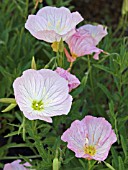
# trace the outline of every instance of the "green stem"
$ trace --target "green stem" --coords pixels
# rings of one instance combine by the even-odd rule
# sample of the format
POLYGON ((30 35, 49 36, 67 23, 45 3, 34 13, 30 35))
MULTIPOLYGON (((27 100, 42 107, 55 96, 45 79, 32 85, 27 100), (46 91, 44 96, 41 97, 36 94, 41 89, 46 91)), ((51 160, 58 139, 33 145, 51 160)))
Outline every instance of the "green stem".
POLYGON ((88 170, 91 170, 91 163, 89 159, 88 162, 88 170))
POLYGON ((49 68, 50 64, 57 58, 54 57, 52 58, 51 59, 44 67, 44 69, 45 69, 49 68))
POLYGON ((39 153, 42 158, 43 159, 47 159, 47 156, 44 148, 39 136, 38 136, 36 128, 35 123, 34 121, 30 121, 29 123, 28 121, 28 132, 31 137, 32 137, 35 142, 35 144, 34 142, 35 146, 37 149, 39 153))
MULTIPOLYGON (((21 157, 19 156, 20 157, 14 156, 9 156, 11 157, 7 156, 9 157, 2 157, 1 160, 6 160, 13 159, 22 158, 22 155, 21 157)), ((27 156, 28 159, 35 158, 40 158, 42 156, 38 155, 33 155, 31 156, 27 156)))
POLYGON ((90 83, 92 90, 93 98, 95 96, 94 89, 93 81, 92 76, 92 67, 90 61, 89 54, 88 57, 88 68, 89 72, 88 70, 89 73, 90 83))

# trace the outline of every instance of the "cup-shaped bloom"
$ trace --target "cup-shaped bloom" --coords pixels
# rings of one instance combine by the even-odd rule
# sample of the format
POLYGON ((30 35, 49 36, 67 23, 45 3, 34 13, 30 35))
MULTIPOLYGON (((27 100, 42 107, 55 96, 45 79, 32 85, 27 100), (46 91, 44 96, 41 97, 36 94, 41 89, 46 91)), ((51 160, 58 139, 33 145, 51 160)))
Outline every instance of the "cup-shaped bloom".
POLYGON ((99 59, 99 55, 103 50, 100 49, 95 46, 92 38, 93 37, 80 35, 79 32, 76 32, 73 36, 69 38, 67 42, 70 50, 71 56, 66 55, 69 62, 71 62, 75 61, 77 57, 82 57, 80 56, 88 55, 94 53, 96 54, 92 57, 97 60, 99 59))
POLYGON ((69 88, 69 92, 70 91, 73 89, 77 88, 80 84, 80 82, 78 78, 74 75, 70 73, 66 70, 62 69, 64 68, 57 67, 57 69, 55 71, 62 77, 66 80, 67 80, 69 88))
POLYGON ((75 152, 75 156, 79 158, 94 159, 94 160, 103 161, 107 158, 111 145, 117 140, 116 136, 113 130, 112 129, 111 124, 103 118, 101 117, 99 118, 91 116, 85 116, 85 118, 80 121, 78 120, 76 120, 72 123, 70 128, 64 132, 61 138, 63 141, 68 142, 68 143, 67 147, 73 151, 75 152))
POLYGON ((85 24, 87 25, 81 26, 78 30, 84 35, 88 35, 92 37, 93 38, 93 42, 95 46, 98 45, 98 44, 102 39, 104 37, 108 34, 107 31, 107 27, 103 27, 102 25, 93 26, 95 25, 85 24))
POLYGON ((44 7, 38 11, 36 15, 29 15, 27 22, 26 20, 25 28, 30 31, 31 34, 35 37, 40 40, 44 40, 44 41, 52 43, 57 41, 58 43, 61 39, 65 40, 69 37, 74 34, 76 25, 82 21, 83 19, 81 15, 77 12, 75 12, 71 13, 69 9, 64 7, 59 8, 46 6, 48 7, 44 7))
POLYGON ((2 170, 27 170, 29 169, 25 167, 31 167, 31 166, 28 162, 23 164, 20 164, 21 160, 16 160, 11 163, 9 163, 5 164, 4 169, 2 170))
POLYGON ((72 98, 69 94, 69 90, 68 83, 65 79, 60 76, 54 71, 48 69, 34 70, 31 69, 24 71, 22 76, 16 79, 13 84, 15 98, 18 105, 21 111, 23 112, 24 116, 30 120, 38 119, 43 120, 48 122, 52 122, 52 118, 50 117, 64 114, 67 115, 70 110, 72 102, 72 98))
POLYGON ((99 54, 104 51, 103 50, 96 47, 96 46, 99 42, 107 33, 106 28, 104 30, 103 26, 100 25, 96 26, 89 25, 85 25, 76 30, 76 33, 73 35, 66 41, 68 45, 70 50, 71 56, 68 53, 66 49, 65 52, 67 58, 69 62, 72 62, 76 60, 76 58, 81 56, 88 55, 94 53, 95 53, 93 57, 96 60, 100 59, 99 58, 99 54))

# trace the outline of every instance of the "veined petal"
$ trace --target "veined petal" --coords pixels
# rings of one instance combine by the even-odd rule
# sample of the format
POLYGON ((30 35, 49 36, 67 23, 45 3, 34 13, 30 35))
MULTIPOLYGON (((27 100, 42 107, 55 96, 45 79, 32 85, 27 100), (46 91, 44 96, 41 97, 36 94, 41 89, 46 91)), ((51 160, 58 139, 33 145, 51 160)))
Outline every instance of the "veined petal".
POLYGON ((56 105, 59 101, 59 103, 64 101, 68 96, 68 82, 60 76, 55 72, 51 70, 46 69, 42 69, 40 70, 39 71, 39 72, 43 78, 45 82, 45 91, 43 95, 42 94, 43 101, 49 105, 52 103, 52 104, 56 103, 56 105))
POLYGON ((112 129, 111 124, 108 122, 103 118, 99 118, 91 116, 85 116, 85 117, 83 120, 79 121, 77 120, 72 123, 70 128, 66 131, 63 134, 61 138, 63 141, 68 142, 68 148, 75 152, 76 153, 76 157, 81 157, 89 159, 93 159, 95 160, 102 161, 106 159, 108 155, 111 145, 117 140, 116 135, 112 129), (83 152, 82 150, 83 148, 83 152))
POLYGON ((43 8, 38 11, 37 15, 42 17, 45 18, 45 19, 48 23, 50 30, 54 30, 57 33, 61 35, 63 35, 70 31, 70 30, 74 29, 77 24, 83 20, 82 16, 77 12, 75 12, 71 13, 69 9, 64 7, 57 8, 55 7, 50 7, 48 6, 43 8))
MULTIPOLYGON (((67 43, 69 47, 70 51, 72 55, 76 55, 78 57, 90 54, 95 53, 93 57, 96 60, 100 59, 99 58, 99 54, 104 51, 100 49, 96 47, 96 46, 101 39, 107 34, 106 27, 104 31, 103 26, 99 25, 100 26, 85 25, 76 30, 76 33, 74 34, 66 40, 67 43), (90 31, 89 29, 90 27, 90 31), (96 27, 96 31, 95 29, 96 27)), ((68 55, 67 58, 69 58, 68 55)), ((71 62, 71 59, 70 60, 71 62)))
POLYGON ((68 143, 67 147, 73 151, 75 152, 76 157, 84 157, 82 156, 86 153, 84 153, 84 149, 86 138, 86 136, 87 132, 86 127, 81 126, 81 122, 77 120, 72 123, 70 128, 64 132, 62 136, 61 135, 61 139, 65 142, 69 142, 68 143))
POLYGON ((57 67, 57 69, 55 71, 62 77, 66 80, 68 81, 69 90, 70 92, 73 88, 74 89, 80 85, 80 82, 76 76, 70 73, 66 70, 62 69, 64 68, 57 67))
POLYGON ((16 79, 13 84, 15 97, 16 101, 19 106, 20 110, 24 113, 25 117, 26 117, 31 120, 38 119, 44 120, 48 122, 52 122, 51 116, 54 116, 63 114, 67 114, 70 110, 72 102, 72 97, 67 93, 69 93, 68 82, 60 76, 55 72, 51 70, 46 69, 38 70, 40 71, 29 69, 31 70, 24 71, 22 76, 21 77, 16 79))
POLYGON ((73 96, 69 95, 68 96, 65 100, 61 102, 61 101, 57 103, 50 103, 46 105, 48 106, 44 107, 44 115, 55 116, 64 114, 67 115, 71 108, 71 104, 70 104, 72 101, 72 97, 73 96))
POLYGON ((103 118, 99 118, 91 116, 87 116, 82 120, 83 124, 85 124, 88 130, 88 134, 89 144, 92 145, 96 145, 104 143, 109 136, 111 132, 112 128, 109 122, 108 122, 103 118))
POLYGON ((45 112, 44 111, 42 112, 37 111, 34 111, 30 112, 24 112, 24 116, 28 118, 30 120, 36 120, 37 119, 42 120, 47 122, 52 123, 52 118, 50 117, 47 116, 49 115, 45 116, 44 117, 45 112))
POLYGON ((84 32, 82 33, 87 34, 90 35, 94 40, 96 46, 102 39, 104 37, 109 33, 107 33, 107 29, 105 26, 105 28, 101 25, 93 26, 95 25, 86 24, 88 25, 85 25, 79 28, 78 30, 84 32))
POLYGON ((77 12, 75 12, 71 13, 68 8, 63 7, 59 8, 53 7, 44 7, 38 11, 36 15, 31 15, 29 16, 27 22, 26 20, 25 28, 28 29, 33 36, 40 40, 45 40, 43 41, 51 42, 60 41, 61 37, 64 41, 65 40, 75 33, 75 28, 77 24, 83 20, 82 16, 77 12))
POLYGON ((47 22, 43 17, 42 17, 34 15, 29 15, 28 19, 25 25, 25 28, 30 31, 31 34, 35 37, 40 40, 43 40, 47 42, 51 42, 49 43, 56 41, 60 41, 61 37, 62 36, 60 36, 53 30, 49 28, 48 29, 47 22))
MULTIPOLYGON (((111 131, 108 136, 108 137, 104 142, 102 145, 97 146, 97 152, 95 156, 93 157, 97 160, 103 161, 107 158, 111 145, 117 141, 117 138, 113 130, 111 130, 111 131)), ((103 134, 102 137, 103 139, 103 134)))

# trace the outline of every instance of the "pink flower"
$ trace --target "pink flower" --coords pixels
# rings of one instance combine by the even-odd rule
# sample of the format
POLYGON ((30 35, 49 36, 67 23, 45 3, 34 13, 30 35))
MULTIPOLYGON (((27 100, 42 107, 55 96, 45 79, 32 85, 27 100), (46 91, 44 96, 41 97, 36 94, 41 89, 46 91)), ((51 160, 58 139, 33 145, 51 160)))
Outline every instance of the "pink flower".
POLYGON ((80 31, 84 34, 88 35, 92 37, 94 41, 94 45, 98 45, 98 44, 102 39, 104 37, 108 34, 107 31, 107 27, 104 28, 102 25, 93 26, 93 25, 88 24, 83 26, 82 25, 79 29, 79 31, 80 31))
POLYGON ((75 12, 71 13, 69 9, 64 7, 59 8, 46 6, 48 7, 44 7, 38 11, 36 15, 29 15, 27 22, 26 20, 25 28, 30 31, 31 34, 35 37, 40 40, 44 40, 44 41, 52 43, 57 41, 58 43, 61 39, 65 40, 69 37, 75 33, 75 29, 76 25, 82 21, 83 21, 83 19, 81 15, 77 12, 75 12))
POLYGON ((70 92, 73 88, 74 89, 80 85, 80 81, 78 79, 75 75, 73 75, 66 70, 62 69, 64 68, 57 67, 57 69, 55 71, 62 77, 66 80, 68 81, 69 90, 70 92))
POLYGON ((9 163, 5 164, 4 169, 2 170, 27 170, 29 169, 25 167, 28 167, 32 166, 28 163, 22 164, 20 164, 21 160, 16 160, 11 163, 9 163))
POLYGON ((96 54, 92 57, 96 60, 100 59, 99 58, 99 54, 104 51, 103 50, 96 47, 96 46, 99 42, 107 33, 106 29, 106 27, 104 31, 103 26, 100 25, 96 26, 89 25, 85 25, 76 30, 78 31, 73 35, 66 41, 69 47, 71 53, 71 57, 65 48, 65 53, 69 62, 72 62, 76 60, 76 58, 81 56, 88 55, 94 53, 96 54))
POLYGON ((24 116, 30 120, 38 119, 43 120, 48 122, 52 122, 52 118, 50 117, 64 114, 67 115, 70 110, 72 102, 72 98, 69 94, 68 82, 54 71, 46 69, 38 70, 40 71, 30 69, 28 70, 23 72, 23 75, 15 80, 13 84, 15 98, 17 103, 18 104, 21 111, 23 112, 24 116))
POLYGON ((94 160, 103 161, 107 158, 111 145, 117 141, 116 135, 112 129, 111 124, 103 118, 99 118, 91 116, 84 116, 86 117, 82 120, 81 121, 77 120, 72 123, 70 128, 64 132, 61 138, 64 142, 68 142, 68 143, 67 147, 73 151, 75 152, 75 156, 79 158, 94 159, 94 160))

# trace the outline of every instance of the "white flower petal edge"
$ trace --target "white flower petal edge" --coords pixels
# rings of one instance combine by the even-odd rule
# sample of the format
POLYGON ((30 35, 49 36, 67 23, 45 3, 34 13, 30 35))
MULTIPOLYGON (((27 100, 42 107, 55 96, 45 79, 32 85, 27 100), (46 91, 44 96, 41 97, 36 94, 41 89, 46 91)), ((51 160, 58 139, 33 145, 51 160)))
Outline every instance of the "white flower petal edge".
POLYGON ((68 88, 68 82, 64 79, 60 77, 57 73, 51 70, 46 69, 38 70, 40 71, 30 69, 28 70, 23 72, 23 75, 15 80, 13 84, 15 98, 17 103, 18 104, 20 109, 27 118, 31 120, 38 119, 43 120, 48 122, 52 122, 52 118, 50 117, 64 114, 67 115, 70 110, 72 102, 72 98, 68 93, 69 89, 68 88))
POLYGON ((75 29, 76 25, 82 21, 83 19, 81 15, 77 12, 75 12, 71 13, 69 9, 64 7, 58 8, 54 7, 50 7, 46 6, 48 7, 44 7, 38 11, 36 15, 29 15, 29 16, 25 24, 25 28, 30 31, 31 34, 35 37, 40 40, 44 40, 44 41, 52 43, 53 42, 62 40, 61 39, 61 37, 64 41, 67 39, 72 35, 75 33, 75 29))

